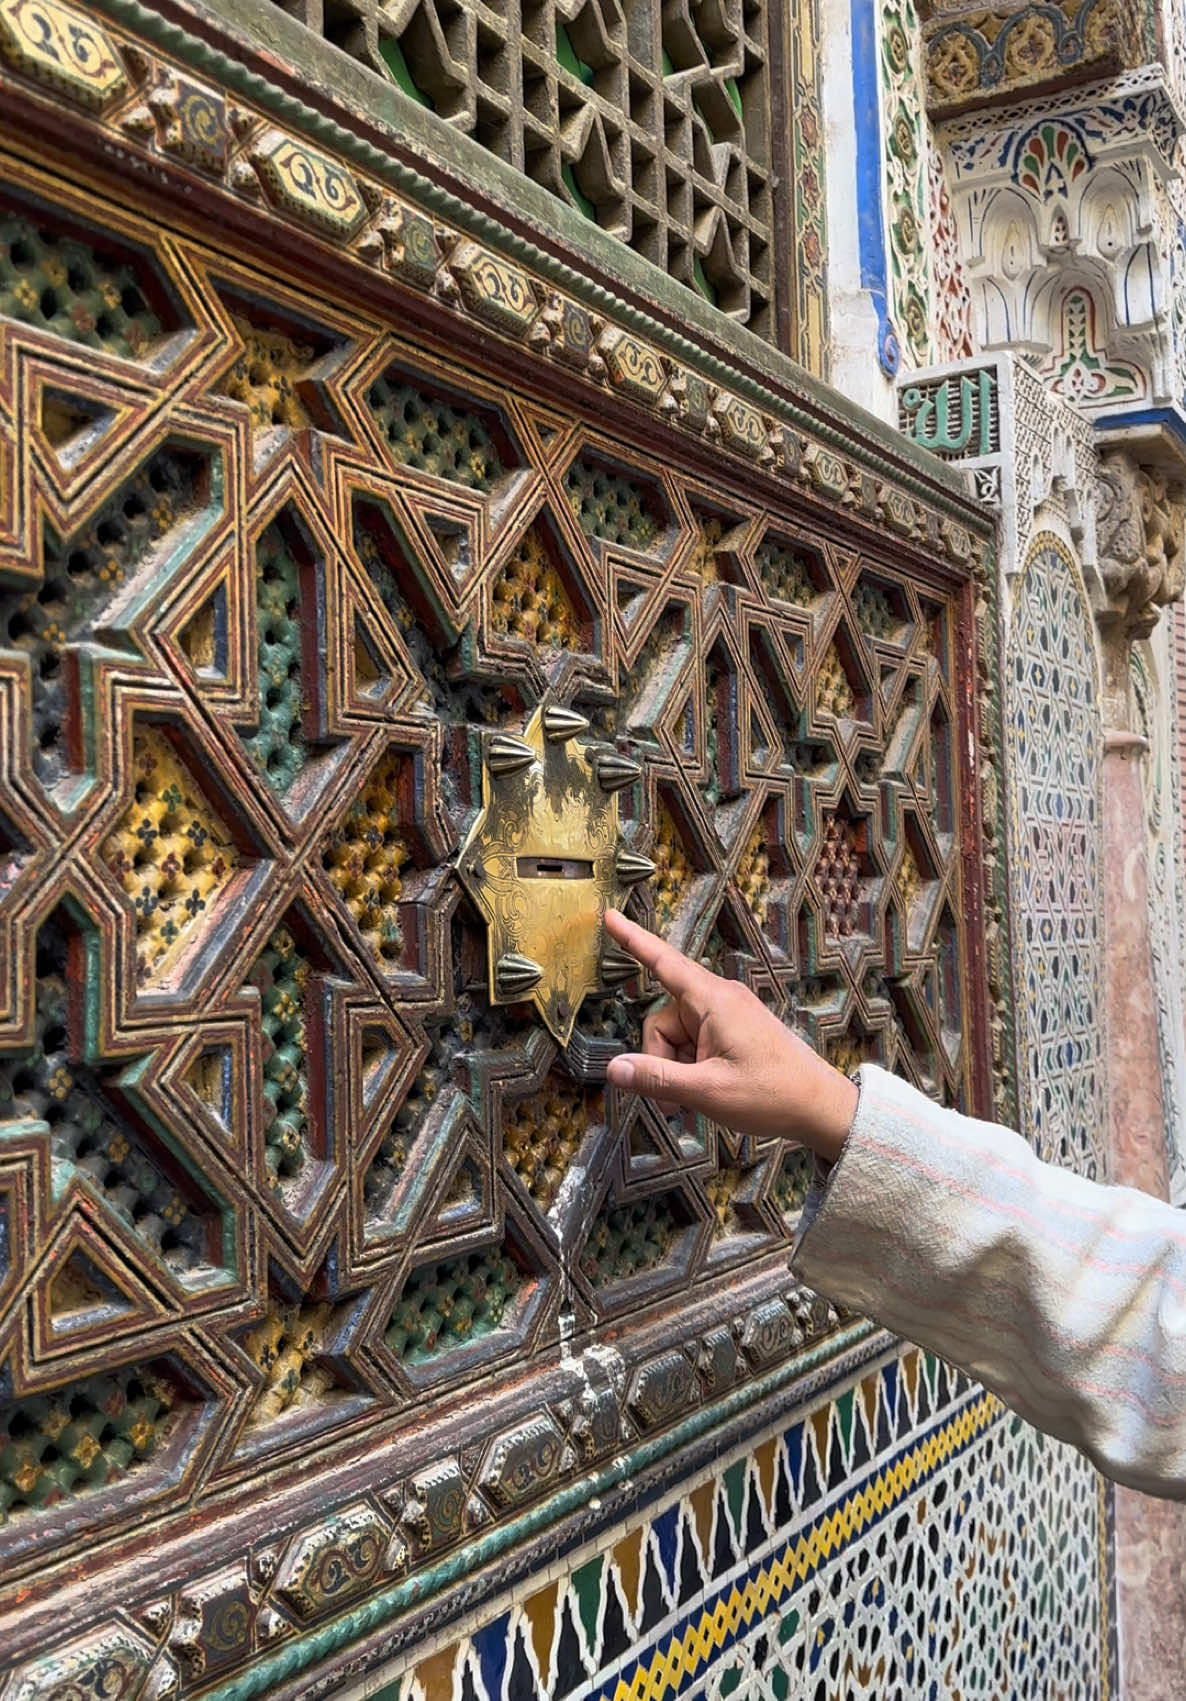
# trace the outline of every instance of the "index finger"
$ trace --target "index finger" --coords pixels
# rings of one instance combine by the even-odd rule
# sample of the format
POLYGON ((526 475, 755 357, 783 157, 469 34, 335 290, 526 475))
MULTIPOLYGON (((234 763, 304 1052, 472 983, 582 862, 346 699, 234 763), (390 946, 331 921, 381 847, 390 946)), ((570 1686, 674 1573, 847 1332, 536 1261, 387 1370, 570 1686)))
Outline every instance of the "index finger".
POLYGON ((675 948, 615 910, 609 908, 605 915, 606 930, 626 951, 651 971, 667 991, 677 997, 693 999, 699 994, 703 996, 712 977, 709 972, 696 964, 675 948))

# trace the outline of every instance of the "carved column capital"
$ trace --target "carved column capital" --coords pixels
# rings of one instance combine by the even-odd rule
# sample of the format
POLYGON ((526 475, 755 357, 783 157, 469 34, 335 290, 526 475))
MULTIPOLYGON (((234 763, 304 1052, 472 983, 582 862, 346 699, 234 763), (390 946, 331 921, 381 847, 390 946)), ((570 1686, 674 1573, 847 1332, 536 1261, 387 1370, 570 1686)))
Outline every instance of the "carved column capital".
POLYGON ((1105 709, 1111 726, 1122 728, 1129 726, 1129 649, 1134 640, 1147 637, 1156 625, 1162 608, 1181 598, 1186 580, 1186 481, 1157 466, 1143 466, 1127 451, 1117 450, 1101 455, 1097 478, 1097 565, 1105 602, 1095 610, 1103 647, 1105 709))
POLYGON ((1121 624, 1128 639, 1147 637, 1156 625, 1161 608, 1181 597, 1185 578, 1184 527, 1186 516, 1186 482, 1156 467, 1143 467, 1125 450, 1101 455, 1098 473, 1097 530, 1098 565, 1107 600, 1106 615, 1121 624))

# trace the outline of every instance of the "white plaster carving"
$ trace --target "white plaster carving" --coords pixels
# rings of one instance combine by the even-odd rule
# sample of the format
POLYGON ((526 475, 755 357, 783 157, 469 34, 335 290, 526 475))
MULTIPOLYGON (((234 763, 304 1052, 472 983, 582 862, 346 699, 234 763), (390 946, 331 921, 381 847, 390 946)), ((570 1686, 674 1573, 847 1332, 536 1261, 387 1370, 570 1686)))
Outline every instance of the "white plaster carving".
POLYGON ((981 112, 940 126, 937 137, 947 152, 949 189, 971 288, 977 346, 985 350, 1010 348, 1031 360, 1053 392, 1096 416, 1180 404, 1186 396, 1186 230, 1176 164, 1182 125, 1159 66, 1083 92, 1005 113, 981 112))
POLYGON ((1082 413, 1052 393, 1029 362, 1010 353, 998 353, 902 375, 898 384, 899 424, 914 440, 967 469, 974 495, 1000 507, 999 556, 1005 593, 1023 563, 1036 529, 1051 530, 1062 536, 1080 560, 1094 603, 1104 601, 1095 566, 1095 486, 1098 457, 1091 424, 1082 413))

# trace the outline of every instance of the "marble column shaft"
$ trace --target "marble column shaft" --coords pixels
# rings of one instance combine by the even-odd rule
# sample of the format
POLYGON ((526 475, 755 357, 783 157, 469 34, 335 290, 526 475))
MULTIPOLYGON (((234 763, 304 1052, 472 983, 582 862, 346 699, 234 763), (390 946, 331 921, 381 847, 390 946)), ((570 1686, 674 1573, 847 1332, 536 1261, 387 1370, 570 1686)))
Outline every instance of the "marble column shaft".
MULTIPOLYGON (((1103 769, 1103 843, 1108 1067, 1109 1071, 1111 1180, 1163 1197, 1169 1197, 1158 1034, 1149 932, 1146 841, 1142 765, 1144 741, 1130 732, 1107 733, 1103 769)), ((1182 1590, 1186 1569, 1186 1505, 1116 1489, 1116 1554, 1122 1701, 1160 1701, 1186 1695, 1186 1649, 1181 1638, 1182 1590)))

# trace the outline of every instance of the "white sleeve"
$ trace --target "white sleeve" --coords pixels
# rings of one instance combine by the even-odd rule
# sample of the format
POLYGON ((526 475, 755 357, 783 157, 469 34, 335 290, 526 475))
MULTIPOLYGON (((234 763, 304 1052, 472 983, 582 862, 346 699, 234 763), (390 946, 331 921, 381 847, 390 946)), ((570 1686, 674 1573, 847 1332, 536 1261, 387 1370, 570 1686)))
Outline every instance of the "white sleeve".
POLYGON ((1107 1475, 1146 1492, 1186 1499, 1186 1216, 1167 1203, 1131 1189, 1103 1186, 1041 1162, 1017 1133, 942 1109, 908 1085, 867 1064, 860 1071, 860 1103, 843 1154, 805 1208, 793 1259, 795 1271, 809 1286, 968 1371, 1032 1424, 1083 1449, 1107 1475))

